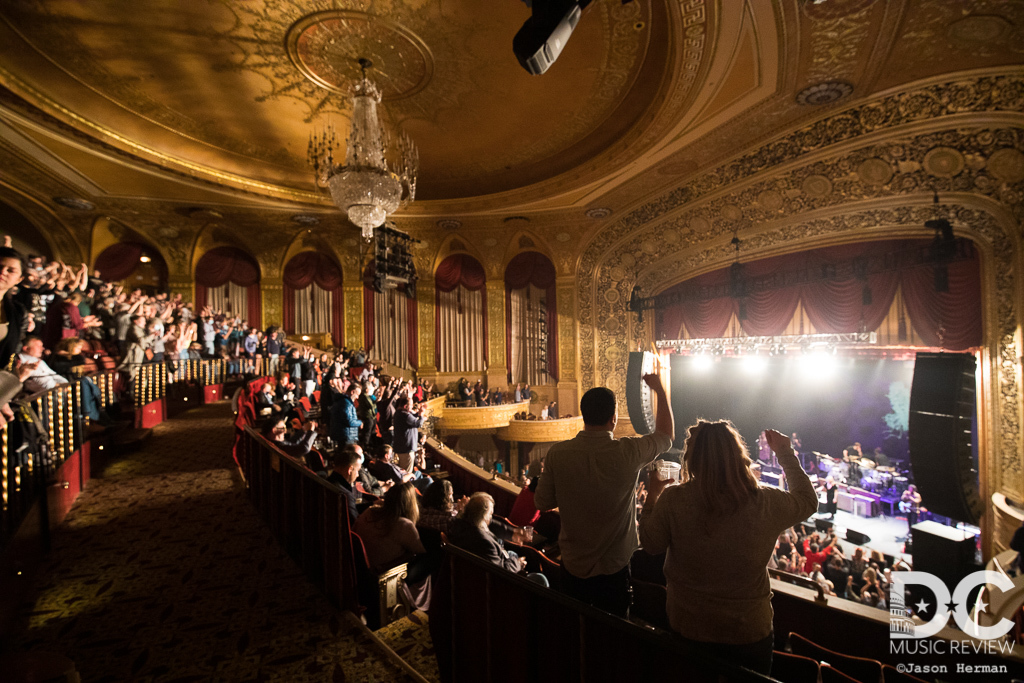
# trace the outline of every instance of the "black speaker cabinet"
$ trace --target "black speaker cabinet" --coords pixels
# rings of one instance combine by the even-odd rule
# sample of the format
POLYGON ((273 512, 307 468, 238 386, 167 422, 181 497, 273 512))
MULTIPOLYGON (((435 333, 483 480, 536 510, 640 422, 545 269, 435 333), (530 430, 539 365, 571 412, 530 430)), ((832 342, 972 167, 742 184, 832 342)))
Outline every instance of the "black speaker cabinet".
POLYGON ((817 531, 827 533, 832 530, 833 524, 831 521, 818 518, 815 521, 815 527, 817 531))
POLYGON ((926 521, 913 525, 912 530, 912 554, 914 570, 928 572, 940 578, 952 592, 961 579, 974 570, 974 565, 976 546, 976 537, 959 529, 943 525, 933 521, 926 521))
POLYGON ((643 375, 654 371, 655 363, 655 355, 648 352, 630 352, 627 371, 626 390, 627 408, 631 423, 637 434, 644 435, 654 433, 655 421, 650 389, 642 379, 643 375))
POLYGON ((909 444, 912 472, 924 506, 936 514, 976 525, 984 512, 979 493, 978 473, 972 457, 971 428, 975 407, 975 378, 976 360, 972 354, 936 353, 917 353, 910 401, 909 444))
POLYGON ((847 529, 846 536, 846 540, 857 545, 863 545, 871 541, 870 537, 865 534, 852 529, 847 529))

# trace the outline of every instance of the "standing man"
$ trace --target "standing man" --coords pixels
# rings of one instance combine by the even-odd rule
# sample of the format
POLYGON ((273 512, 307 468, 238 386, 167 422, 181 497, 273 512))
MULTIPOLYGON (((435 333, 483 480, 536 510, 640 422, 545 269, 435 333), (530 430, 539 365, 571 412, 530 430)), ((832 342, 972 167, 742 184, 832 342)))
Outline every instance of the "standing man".
POLYGON ((562 556, 562 590, 572 597, 620 616, 627 617, 630 601, 629 560, 639 546, 636 519, 636 485, 640 470, 670 448, 674 439, 674 420, 664 387, 658 375, 648 374, 643 379, 657 396, 657 414, 654 434, 616 440, 612 435, 619 418, 615 393, 604 387, 595 387, 586 392, 579 403, 585 427, 574 439, 555 444, 545 458, 545 470, 535 493, 535 506, 542 511, 559 508, 561 519, 560 545, 562 556))
POLYGON ((330 420, 330 431, 331 439, 340 445, 354 444, 358 442, 359 428, 363 425, 358 417, 356 405, 362 392, 360 384, 352 383, 346 392, 335 397, 335 400, 331 407, 330 420))
POLYGON ((423 406, 418 406, 415 410, 411 409, 409 396, 401 395, 395 403, 396 412, 393 419, 394 433, 393 446, 398 466, 410 473, 414 471, 414 454, 418 447, 418 429, 423 425, 423 406))

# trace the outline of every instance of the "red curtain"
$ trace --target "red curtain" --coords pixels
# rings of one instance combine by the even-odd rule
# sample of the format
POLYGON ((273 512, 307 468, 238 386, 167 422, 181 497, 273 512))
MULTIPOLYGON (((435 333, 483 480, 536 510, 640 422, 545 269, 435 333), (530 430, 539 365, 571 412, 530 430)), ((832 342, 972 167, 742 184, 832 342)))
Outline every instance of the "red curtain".
POLYGON ((206 289, 212 287, 221 287, 229 282, 247 288, 247 322, 252 326, 260 326, 262 309, 259 283, 260 277, 259 266, 253 258, 238 248, 225 246, 211 249, 198 262, 195 275, 196 289, 196 306, 199 310, 206 305, 206 289))
POLYGON ((97 258, 94 265, 94 269, 100 271, 100 278, 109 282, 115 282, 123 280, 131 276, 139 265, 141 257, 145 251, 151 256, 153 265, 158 269, 161 286, 164 286, 167 280, 167 268, 163 259, 155 249, 144 244, 132 242, 123 242, 111 245, 104 249, 97 258))
POLYGON ((556 381, 559 377, 557 353, 558 348, 556 290, 556 271, 549 258, 539 252, 523 252, 512 258, 505 270, 505 312, 506 361, 511 367, 511 290, 524 288, 530 285, 545 290, 547 342, 546 357, 546 370, 548 375, 556 381))
MULTIPOLYGON (((439 301, 438 292, 450 292, 460 285, 471 291, 481 290, 482 302, 482 325, 484 337, 484 358, 485 366, 489 361, 489 351, 487 342, 488 326, 486 289, 485 285, 486 277, 483 267, 476 259, 467 254, 453 254, 442 261, 435 273, 435 338, 439 340, 441 335, 440 324, 439 301)), ((440 368, 440 349, 435 347, 435 366, 440 368)))
POLYGON ((295 333, 295 312, 294 308, 295 292, 314 284, 332 294, 332 327, 331 331, 334 346, 343 346, 343 327, 344 305, 343 278, 341 268, 333 258, 320 252, 308 251, 299 253, 290 259, 283 272, 283 328, 290 333, 295 333))
MULTIPOLYGON (((820 277, 826 266, 840 262, 880 256, 929 244, 930 240, 896 240, 839 246, 770 258, 743 264, 744 278, 769 277, 773 274, 791 279, 791 285, 751 292, 742 299, 741 327, 751 336, 781 334, 792 319, 798 303, 802 301, 809 320, 820 333, 838 333, 877 329, 887 316, 898 288, 903 292, 909 316, 918 334, 928 345, 956 351, 981 345, 980 274, 977 257, 948 264, 948 292, 936 292, 935 287, 935 270, 931 263, 839 280, 820 277), (812 277, 802 278, 804 272, 812 277)), ((658 339, 677 339, 682 324, 693 338, 724 336, 731 315, 741 312, 741 301, 730 296, 712 296, 710 292, 706 298, 693 298, 667 308, 658 318, 658 339)), ((730 283, 730 268, 724 268, 687 281, 665 292, 685 291, 691 294, 696 286, 720 291, 730 283)))

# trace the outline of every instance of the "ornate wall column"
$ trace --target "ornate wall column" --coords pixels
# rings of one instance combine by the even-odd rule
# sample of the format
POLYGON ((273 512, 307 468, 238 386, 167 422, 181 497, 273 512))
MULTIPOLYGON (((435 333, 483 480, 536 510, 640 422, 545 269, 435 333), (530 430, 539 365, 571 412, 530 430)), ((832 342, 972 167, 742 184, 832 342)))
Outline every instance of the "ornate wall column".
POLYGON ((352 279, 346 278, 343 285, 344 299, 344 344, 350 349, 362 348, 365 342, 363 324, 363 282, 359 279, 352 279))
POLYGON ((281 326, 283 322, 283 280, 279 277, 264 277, 260 283, 260 289, 262 301, 262 326, 264 330, 273 325, 281 326))
MULTIPOLYGON (((171 274, 168 279, 168 289, 171 294, 180 294, 183 301, 190 302, 195 302, 194 287, 194 281, 186 275, 175 275, 171 274)), ((194 311, 198 314, 200 312, 194 311)))
POLYGON ((417 334, 419 367, 417 373, 419 377, 435 377, 437 373, 435 362, 436 339, 435 334, 435 282, 433 278, 424 277, 417 282, 416 297, 418 328, 417 334))
POLYGON ((579 398, 576 302, 575 291, 575 276, 567 275, 556 278, 556 297, 558 312, 558 359, 559 379, 556 390, 559 414, 578 414, 579 398))
POLYGON ((486 283, 488 328, 485 332, 487 339, 489 360, 486 371, 486 384, 488 388, 508 386, 508 369, 506 357, 505 316, 505 288, 503 279, 488 279, 486 283))

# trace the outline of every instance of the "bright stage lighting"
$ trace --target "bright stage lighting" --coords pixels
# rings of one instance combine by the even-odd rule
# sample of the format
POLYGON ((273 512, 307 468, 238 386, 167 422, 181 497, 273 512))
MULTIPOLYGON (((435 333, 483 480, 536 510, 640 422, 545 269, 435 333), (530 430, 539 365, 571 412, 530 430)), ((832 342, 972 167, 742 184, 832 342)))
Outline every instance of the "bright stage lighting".
POLYGON ((815 352, 810 354, 800 357, 799 361, 801 365, 801 369, 804 373, 818 377, 829 376, 833 374, 837 367, 837 360, 835 356, 821 352, 815 352))
POLYGON ((710 369, 713 364, 713 360, 711 357, 704 355, 691 356, 691 365, 695 370, 706 371, 710 369))
POLYGON ((764 357, 752 355, 742 357, 742 366, 747 372, 754 373, 759 373, 764 371, 768 365, 768 360, 764 357))

